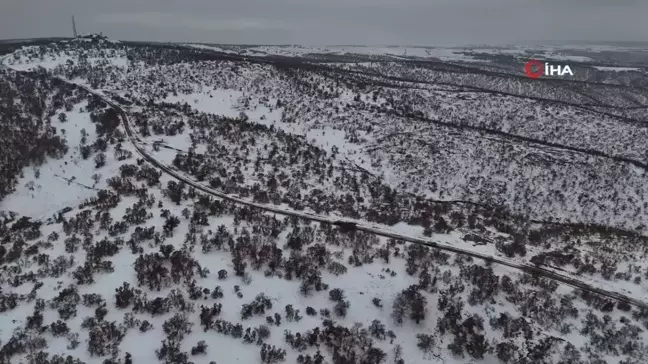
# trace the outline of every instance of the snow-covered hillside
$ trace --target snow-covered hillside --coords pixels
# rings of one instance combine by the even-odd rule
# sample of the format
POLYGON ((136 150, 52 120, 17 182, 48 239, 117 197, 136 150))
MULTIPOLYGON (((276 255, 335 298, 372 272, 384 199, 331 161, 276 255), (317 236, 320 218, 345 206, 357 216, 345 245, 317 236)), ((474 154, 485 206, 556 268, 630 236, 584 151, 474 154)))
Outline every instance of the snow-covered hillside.
MULTIPOLYGON (((0 71, 3 168, 0 202, 0 363, 78 364, 203 363, 395 364, 402 363, 620 363, 648 363, 648 264, 646 162, 647 78, 641 69, 620 70, 584 64, 578 81, 526 80, 516 65, 529 50, 332 47, 232 47, 200 45, 149 45, 100 39, 96 41, 61 41, 50 45, 26 47, 7 56, 0 71), (440 249, 413 243, 424 239, 439 245, 440 249), (557 274, 581 283, 579 290, 557 274)), ((556 58, 594 62, 597 55, 579 57, 565 50, 545 49, 556 58)))

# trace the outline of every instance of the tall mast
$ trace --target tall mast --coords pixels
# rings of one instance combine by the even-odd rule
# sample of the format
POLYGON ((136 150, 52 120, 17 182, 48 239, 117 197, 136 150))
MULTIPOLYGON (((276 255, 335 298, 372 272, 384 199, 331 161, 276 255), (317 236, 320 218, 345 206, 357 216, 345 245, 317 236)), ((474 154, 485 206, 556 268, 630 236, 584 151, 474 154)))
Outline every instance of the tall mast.
POLYGON ((73 32, 74 38, 77 38, 77 32, 76 28, 74 15, 72 16, 72 20, 73 32))

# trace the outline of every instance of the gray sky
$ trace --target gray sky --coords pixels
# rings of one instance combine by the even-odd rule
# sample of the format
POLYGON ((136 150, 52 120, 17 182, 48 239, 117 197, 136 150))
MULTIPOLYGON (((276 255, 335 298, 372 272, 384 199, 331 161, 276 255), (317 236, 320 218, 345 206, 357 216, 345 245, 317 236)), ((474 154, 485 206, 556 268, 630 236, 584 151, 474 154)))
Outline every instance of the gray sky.
POLYGON ((70 15, 75 14, 79 33, 102 32, 113 39, 167 41, 187 41, 221 43, 288 44, 400 44, 445 45, 522 43, 539 40, 642 41, 648 39, 648 0, 101 0, 0 0, 0 38, 21 38, 71 35, 70 15))

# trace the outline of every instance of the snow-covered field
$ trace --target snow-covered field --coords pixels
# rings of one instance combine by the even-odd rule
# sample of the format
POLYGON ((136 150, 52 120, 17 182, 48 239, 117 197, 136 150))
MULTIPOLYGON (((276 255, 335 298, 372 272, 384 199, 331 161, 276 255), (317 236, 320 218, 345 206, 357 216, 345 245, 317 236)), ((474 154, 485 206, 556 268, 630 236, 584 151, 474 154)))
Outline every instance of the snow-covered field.
POLYGON ((596 70, 607 71, 625 72, 628 71, 638 71, 642 70, 640 68, 632 67, 611 67, 595 66, 596 70))
MULTIPOLYGON (((76 206, 88 198, 96 195, 96 189, 106 188, 106 182, 101 178, 97 184, 92 177, 95 172, 94 160, 82 160, 79 149, 83 130, 85 130, 87 140, 91 143, 96 139, 96 133, 90 122, 89 113, 80 111, 86 106, 78 103, 71 112, 64 112, 67 117, 67 122, 61 122, 56 118, 52 118, 52 125, 65 131, 66 138, 71 148, 65 158, 58 160, 49 160, 42 166, 25 169, 15 192, 0 202, 0 207, 13 211, 25 216, 46 217, 68 206, 76 206), (34 177, 38 170, 39 177, 34 177)), ((118 172, 118 165, 112 161, 108 161, 108 166, 102 173, 108 176, 118 172)))
MULTIPOLYGON (((126 110, 139 150, 126 135, 123 119, 101 100, 80 89, 68 91, 34 82, 28 85, 47 98, 43 114, 15 76, 8 84, 19 98, 17 106, 0 97, 6 109, 19 107, 37 128, 54 128, 67 142, 67 153, 22 167, 13 191, 0 202, 0 210, 18 214, 1 224, 0 325, 0 363, 62 363, 66 355, 85 363, 328 363, 332 364, 467 363, 648 363, 648 311, 508 267, 357 230, 261 210, 197 192, 174 175, 259 206, 353 221, 372 227, 518 263, 535 262, 596 287, 648 302, 648 243, 642 233, 645 170, 635 163, 630 173, 627 159, 640 161, 646 154, 642 128, 588 107, 594 98, 603 106, 637 106, 648 100, 641 90, 627 85, 610 94, 603 84, 591 89, 533 84, 478 73, 458 76, 450 64, 431 69, 392 62, 380 66, 365 62, 303 67, 214 59, 196 61, 176 48, 131 47, 120 42, 75 42, 44 48, 25 48, 5 58, 4 65, 18 71, 45 68, 48 76, 84 86, 126 110), (143 150, 175 172, 163 174, 138 155, 143 150), (534 93, 550 92, 564 103, 531 101, 534 93), (495 201, 508 209, 480 206, 495 201), (487 89, 490 93, 464 89, 465 85, 487 89), (538 215, 515 214, 529 207, 538 215), (548 219, 577 224, 553 225, 548 219)), ((212 47, 216 50, 250 56, 324 54, 434 58, 473 63, 471 53, 522 55, 524 49, 380 47, 212 47)), ((575 62, 592 60, 547 49, 547 53, 575 62)), ((210 50, 212 46, 188 44, 188 48, 210 50)))

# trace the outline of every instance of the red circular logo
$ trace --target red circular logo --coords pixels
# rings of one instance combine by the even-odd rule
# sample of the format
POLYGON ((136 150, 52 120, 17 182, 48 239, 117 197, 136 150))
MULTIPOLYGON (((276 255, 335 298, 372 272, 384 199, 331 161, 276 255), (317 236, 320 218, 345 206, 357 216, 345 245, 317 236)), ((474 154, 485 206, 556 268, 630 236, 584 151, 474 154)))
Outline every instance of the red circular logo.
POLYGON ((525 65, 525 71, 528 76, 535 79, 540 78, 544 73, 544 65, 541 61, 535 60, 529 60, 525 65), (536 67, 536 71, 532 71, 534 66, 536 67))

